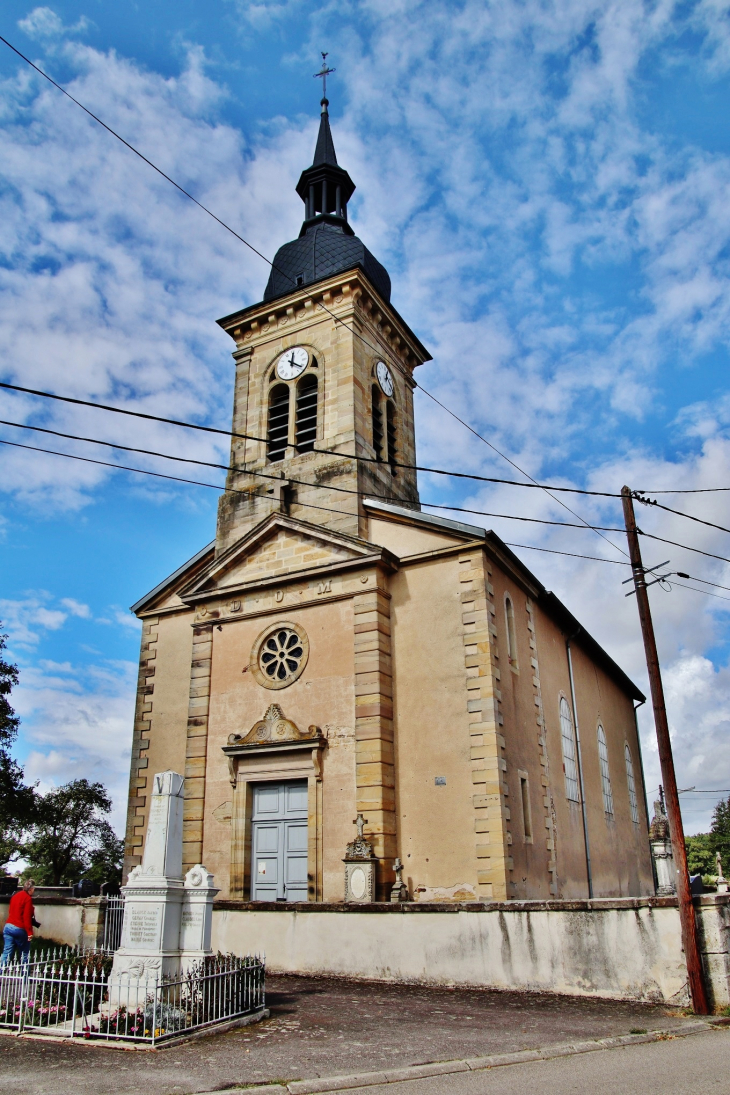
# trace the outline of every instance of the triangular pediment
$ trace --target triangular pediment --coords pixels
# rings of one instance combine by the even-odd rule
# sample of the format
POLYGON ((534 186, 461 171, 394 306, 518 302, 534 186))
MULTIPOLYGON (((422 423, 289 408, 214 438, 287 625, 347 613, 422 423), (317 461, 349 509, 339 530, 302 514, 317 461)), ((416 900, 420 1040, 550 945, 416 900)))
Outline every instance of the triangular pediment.
POLYGON ((218 593, 223 594, 278 578, 379 555, 382 549, 372 544, 276 513, 210 563, 203 573, 182 592, 183 597, 189 603, 200 597, 218 593))

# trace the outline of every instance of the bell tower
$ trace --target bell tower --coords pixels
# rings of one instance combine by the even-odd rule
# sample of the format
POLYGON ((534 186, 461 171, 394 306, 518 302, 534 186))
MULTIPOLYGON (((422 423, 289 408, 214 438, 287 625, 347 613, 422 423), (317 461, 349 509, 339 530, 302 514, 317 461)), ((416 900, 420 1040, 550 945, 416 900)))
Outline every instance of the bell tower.
POLYGON ((277 250, 262 301, 218 321, 236 342, 233 433, 231 454, 225 492, 219 503, 216 549, 218 555, 275 510, 358 537, 366 537, 363 497, 375 497, 419 508, 415 470, 397 466, 416 464, 413 410, 414 369, 431 356, 390 303, 390 275, 354 233, 348 219, 348 203, 356 187, 347 172, 338 165, 330 126, 327 97, 322 97, 319 133, 312 165, 302 172, 296 190, 304 205, 304 219, 298 238, 277 250))

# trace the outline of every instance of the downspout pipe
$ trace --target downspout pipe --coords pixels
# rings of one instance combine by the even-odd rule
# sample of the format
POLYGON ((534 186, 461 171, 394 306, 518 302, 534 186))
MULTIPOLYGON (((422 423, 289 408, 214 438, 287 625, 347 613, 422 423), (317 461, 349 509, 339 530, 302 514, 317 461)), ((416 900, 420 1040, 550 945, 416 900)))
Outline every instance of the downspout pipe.
POLYGON ((646 703, 646 698, 639 703, 634 706, 634 715, 637 744, 637 748, 643 795, 646 809, 647 832, 650 828, 650 820, 649 816, 650 806, 648 802, 646 791, 642 749, 641 744, 638 721, 638 709, 646 703))
POLYGON ((582 762, 582 755, 575 689, 571 649, 571 643, 583 630, 579 628, 574 634, 566 637, 566 650, 569 675, 572 709, 576 740, 576 746, 578 766, 579 790, 581 802, 586 864, 588 891, 589 900, 593 898, 593 884, 588 826, 582 762))

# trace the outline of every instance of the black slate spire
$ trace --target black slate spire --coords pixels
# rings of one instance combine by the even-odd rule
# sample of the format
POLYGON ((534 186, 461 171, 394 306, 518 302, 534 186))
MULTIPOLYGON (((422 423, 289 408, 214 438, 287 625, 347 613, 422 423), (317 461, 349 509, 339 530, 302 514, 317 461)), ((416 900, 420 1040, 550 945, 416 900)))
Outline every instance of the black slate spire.
POLYGON ((355 235, 348 222, 347 205, 355 189, 355 185, 346 171, 338 165, 329 120, 327 97, 323 95, 319 131, 312 165, 303 171, 296 188, 305 208, 305 217, 298 238, 278 249, 264 295, 266 301, 281 297, 298 288, 356 267, 361 268, 386 302, 390 299, 390 279, 386 270, 355 235))
POLYGON ((313 164, 302 173, 296 188, 305 206, 305 218, 300 235, 304 235, 310 225, 316 223, 328 223, 337 225, 347 234, 353 234, 347 222, 347 204, 355 189, 355 185, 346 171, 338 166, 329 120, 327 98, 322 98, 321 103, 321 118, 313 164))
POLYGON ((320 127, 312 166, 319 166, 325 164, 337 167, 337 160, 332 136, 329 122, 328 107, 328 100, 324 97, 321 102, 321 114, 320 127))

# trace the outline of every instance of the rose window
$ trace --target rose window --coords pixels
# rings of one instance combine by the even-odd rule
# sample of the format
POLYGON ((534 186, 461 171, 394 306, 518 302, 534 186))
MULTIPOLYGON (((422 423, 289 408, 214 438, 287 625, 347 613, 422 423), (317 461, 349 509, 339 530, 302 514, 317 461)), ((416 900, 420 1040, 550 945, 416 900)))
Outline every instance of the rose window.
POLYGON ((294 675, 299 668, 304 652, 299 635, 287 628, 283 628, 274 632, 264 643, 259 656, 260 665, 263 672, 270 680, 281 682, 294 675))

